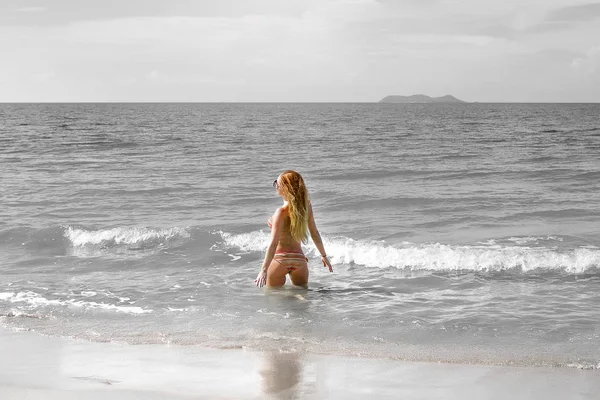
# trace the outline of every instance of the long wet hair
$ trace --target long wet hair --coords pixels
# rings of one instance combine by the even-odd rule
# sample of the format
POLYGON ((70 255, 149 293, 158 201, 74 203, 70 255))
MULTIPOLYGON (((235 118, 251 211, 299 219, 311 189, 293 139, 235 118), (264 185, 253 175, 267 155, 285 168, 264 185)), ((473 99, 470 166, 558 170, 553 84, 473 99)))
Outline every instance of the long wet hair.
POLYGON ((308 221, 309 211, 308 213, 309 200, 308 191, 302 177, 298 172, 291 170, 286 170, 279 176, 279 187, 289 205, 290 229, 291 237, 295 240, 305 242, 308 238, 308 221))

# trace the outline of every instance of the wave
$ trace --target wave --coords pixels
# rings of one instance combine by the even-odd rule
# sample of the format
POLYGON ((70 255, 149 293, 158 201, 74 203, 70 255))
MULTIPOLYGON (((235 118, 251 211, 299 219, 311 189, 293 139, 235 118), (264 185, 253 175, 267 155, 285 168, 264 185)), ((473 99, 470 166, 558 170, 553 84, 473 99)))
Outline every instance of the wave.
POLYGON ((263 231, 256 231, 248 233, 236 234, 220 231, 215 232, 220 235, 226 248, 237 248, 246 251, 265 251, 269 243, 270 235, 263 231))
MULTIPOLYGON (((108 303, 104 303, 74 299, 48 299, 37 293, 29 291, 23 292, 8 292, 0 293, 0 301, 8 302, 13 304, 18 303, 24 304, 29 310, 49 306, 62 306, 83 308, 87 310, 96 310, 111 311, 129 314, 144 314, 151 313, 154 311, 136 306, 116 305, 108 303)), ((12 311, 4 315, 10 317, 23 315, 23 311, 16 312, 12 311)))
MULTIPOLYGON (((552 247, 530 247, 510 245, 499 245, 494 241, 472 245, 453 245, 437 243, 426 243, 420 244, 408 242, 397 244, 389 244, 384 241, 364 240, 356 240, 345 237, 324 237, 323 241, 333 264, 353 264, 373 268, 393 268, 414 271, 440 271, 505 272, 526 273, 549 272, 575 274, 597 273, 600 269, 600 249, 587 246, 573 249, 558 250, 552 247)), ((265 251, 269 242, 269 235, 261 230, 252 233, 236 234, 220 232, 223 247, 230 248, 238 248, 244 251, 265 251)), ((528 237, 521 239, 510 237, 510 241, 521 244, 545 240, 551 240, 555 237, 540 238, 528 237)), ((316 248, 311 245, 306 249, 307 253, 317 256, 316 248)))
MULTIPOLYGON (((600 272, 600 248, 578 239, 555 236, 525 237, 512 237, 465 245, 437 243, 390 243, 383 240, 357 240, 346 237, 324 236, 324 243, 333 263, 341 264, 360 265, 371 268, 393 268, 411 271, 442 271, 509 272, 522 273, 551 272, 574 274, 594 274, 600 272)), ((188 227, 155 228, 137 227, 119 227, 95 230, 71 226, 38 229, 22 228, 0 232, 0 237, 6 244, 19 247, 23 244, 37 254, 60 255, 64 254, 85 257, 107 256, 116 252, 120 256, 143 256, 162 250, 176 247, 185 252, 204 259, 212 257, 218 252, 230 249, 246 252, 265 252, 270 239, 269 233, 263 230, 244 233, 235 233, 219 231, 210 232, 188 227)), ((318 256, 316 249, 312 243, 305 248, 307 255, 318 256)), ((239 254, 229 256, 240 258, 239 254)))
POLYGON ((162 244, 174 239, 186 239, 190 237, 189 229, 176 227, 163 229, 157 229, 138 227, 120 227, 107 229, 91 230, 67 226, 65 230, 64 235, 74 247, 83 247, 89 245, 108 247, 118 245, 134 246, 142 249, 162 244))
POLYGON ((0 230, 0 249, 8 248, 26 250, 30 256, 73 256, 86 258, 93 257, 115 256, 120 257, 143 257, 153 254, 157 251, 165 251, 169 249, 177 248, 196 256, 210 253, 209 247, 218 241, 219 236, 197 227, 171 227, 163 228, 119 226, 100 229, 94 229, 73 225, 55 226, 39 228, 24 226, 4 230, 0 230))

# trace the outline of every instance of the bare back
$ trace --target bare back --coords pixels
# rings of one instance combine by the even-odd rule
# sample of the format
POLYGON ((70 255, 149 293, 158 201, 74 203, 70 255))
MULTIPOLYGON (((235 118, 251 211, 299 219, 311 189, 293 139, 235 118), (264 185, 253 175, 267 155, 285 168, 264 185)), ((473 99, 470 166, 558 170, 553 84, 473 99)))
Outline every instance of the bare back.
MULTIPOLYGON (((289 215, 287 207, 282 207, 281 209, 282 213, 281 216, 283 219, 283 227, 277 244, 276 253, 284 253, 288 252, 293 253, 302 253, 301 242, 294 240, 291 235, 290 228, 291 221, 289 215)), ((273 216, 269 220, 269 225, 271 228, 271 223, 273 216)))

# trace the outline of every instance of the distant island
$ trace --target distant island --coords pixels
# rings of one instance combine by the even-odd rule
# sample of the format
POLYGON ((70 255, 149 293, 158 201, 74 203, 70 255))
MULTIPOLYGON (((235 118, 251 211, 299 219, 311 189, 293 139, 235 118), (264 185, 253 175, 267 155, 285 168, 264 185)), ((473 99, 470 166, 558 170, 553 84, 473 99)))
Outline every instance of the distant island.
POLYGON ((392 95, 384 97, 379 103, 466 103, 450 95, 439 97, 432 97, 420 94, 408 96, 392 95))

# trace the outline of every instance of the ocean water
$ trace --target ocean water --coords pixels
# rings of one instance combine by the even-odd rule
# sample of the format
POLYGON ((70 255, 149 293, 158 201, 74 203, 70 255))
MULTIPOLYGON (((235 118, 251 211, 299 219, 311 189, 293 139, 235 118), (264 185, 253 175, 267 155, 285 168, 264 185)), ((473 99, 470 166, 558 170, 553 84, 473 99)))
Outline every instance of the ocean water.
POLYGON ((481 104, 447 105, 345 104, 0 104, 0 324, 10 328, 104 342, 259 349, 414 360, 490 364, 600 368, 600 104, 481 104), (302 172, 312 199, 316 220, 335 268, 333 275, 323 268, 311 242, 305 245, 311 272, 309 288, 257 289, 253 284, 269 240, 267 220, 281 202, 270 185, 285 168, 302 172))

